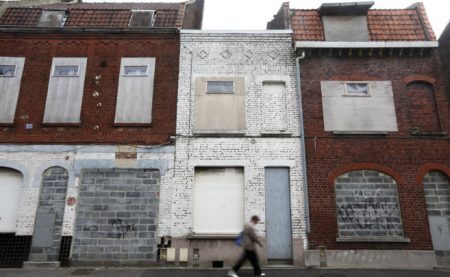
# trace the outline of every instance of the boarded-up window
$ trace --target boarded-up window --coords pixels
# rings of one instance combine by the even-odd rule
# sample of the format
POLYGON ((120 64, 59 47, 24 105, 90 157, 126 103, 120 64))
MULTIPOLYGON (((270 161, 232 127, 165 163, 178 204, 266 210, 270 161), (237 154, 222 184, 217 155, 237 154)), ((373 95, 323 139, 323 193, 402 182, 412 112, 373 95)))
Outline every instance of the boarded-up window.
POLYGON ((322 16, 322 20, 324 29, 325 39, 328 41, 369 41, 369 34, 367 20, 367 16, 364 15, 360 16, 336 16, 322 16))
POLYGON ((87 60, 86 58, 54 58, 53 60, 48 89, 44 118, 44 123, 80 123, 80 117, 85 76, 87 60))
POLYGON ((262 103, 263 107, 262 128, 262 132, 276 132, 274 133, 285 131, 287 128, 286 101, 286 87, 284 82, 263 82, 263 96, 262 103))
POLYGON ((434 89, 432 85, 424 82, 413 82, 408 85, 408 92, 407 94, 409 118, 412 129, 416 131, 425 132, 440 132, 440 124, 438 114, 438 110, 435 95, 434 89))
POLYGON ((330 131, 338 133, 382 133, 398 131, 396 115, 393 96, 392 83, 388 81, 347 82, 335 81, 322 81, 321 83, 324 123, 325 131, 330 131), (356 96, 366 96, 364 97, 354 97, 356 96))
POLYGON ((152 27, 153 25, 153 21, 154 11, 148 10, 134 10, 131 15, 129 23, 129 27, 152 27))
POLYGON ((155 64, 155 58, 122 58, 121 65, 121 74, 120 74, 116 109, 115 122, 116 123, 150 124, 152 120, 152 107, 154 82, 155 64))
POLYGON ((195 133, 222 133, 245 132, 245 79, 241 77, 200 77, 195 80, 195 133))
POLYGON ((404 238, 404 234, 396 181, 392 177, 381 172, 370 170, 360 170, 349 172, 338 177, 335 182, 336 203, 337 207, 338 239, 344 241, 402 241, 404 238))
POLYGON ((0 57, 0 123, 13 123, 15 114, 20 87, 24 64, 26 58, 6 57, 0 57))
POLYGON ((41 14, 38 24, 39 27, 61 27, 64 25, 64 21, 66 16, 66 11, 55 11, 43 10, 41 14))
POLYGON ((194 225, 193 227, 194 233, 213 234, 236 234, 240 232, 244 223, 244 172, 243 168, 196 168, 195 172, 194 189, 194 225))

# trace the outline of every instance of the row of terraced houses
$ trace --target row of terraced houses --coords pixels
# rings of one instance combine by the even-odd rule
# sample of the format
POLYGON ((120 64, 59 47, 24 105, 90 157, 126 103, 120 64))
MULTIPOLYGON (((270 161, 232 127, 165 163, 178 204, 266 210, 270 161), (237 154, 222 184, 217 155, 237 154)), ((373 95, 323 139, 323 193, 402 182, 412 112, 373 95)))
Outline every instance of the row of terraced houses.
POLYGON ((265 244, 261 251, 263 265, 290 264, 299 266, 340 267, 430 268, 450 265, 450 104, 450 26, 437 41, 421 2, 402 9, 381 10, 372 8, 374 2, 326 3, 314 10, 293 9, 285 2, 268 23, 266 31, 202 31, 204 0, 193 0, 180 3, 83 3, 76 1, 20 1, 20 5, 0 1, 2 15, 0 19, 0 267, 19 267, 87 265, 148 265, 202 267, 229 267, 241 250, 233 243, 246 220, 256 213, 262 219, 256 230, 265 244))

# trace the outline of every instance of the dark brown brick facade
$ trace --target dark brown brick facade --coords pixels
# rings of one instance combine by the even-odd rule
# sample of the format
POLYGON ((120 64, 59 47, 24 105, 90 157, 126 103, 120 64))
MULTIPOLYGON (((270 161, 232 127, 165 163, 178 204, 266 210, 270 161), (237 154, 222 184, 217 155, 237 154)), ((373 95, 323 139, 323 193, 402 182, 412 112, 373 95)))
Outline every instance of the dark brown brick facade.
POLYGON ((16 112, 14 126, 1 126, 0 131, 0 143, 48 143, 85 144, 89 143, 122 144, 161 144, 166 142, 170 136, 175 134, 179 55, 179 36, 175 29, 166 33, 144 33, 138 34, 122 33, 118 34, 73 32, 69 34, 61 34, 37 33, 33 34, 6 32, 0 33, 0 56, 26 57, 16 112), (156 57, 156 67, 152 114, 153 122, 148 126, 114 126, 114 121, 121 57, 156 57), (51 65, 53 57, 87 57, 87 66, 81 114, 81 124, 76 126, 43 126, 43 119, 51 65), (100 83, 95 84, 95 76, 101 74, 100 83), (33 124, 33 129, 29 130, 24 127, 29 123, 33 124), (99 97, 93 97, 94 90, 99 92, 99 97))
POLYGON ((428 222, 427 211, 422 180, 424 175, 431 170, 438 170, 450 175, 450 141, 448 135, 450 128, 449 107, 444 85, 440 76, 436 50, 430 57, 403 57, 357 58, 307 57, 301 61, 301 70, 302 90, 306 143, 311 229, 309 237, 310 249, 316 249, 320 246, 324 246, 328 249, 407 249, 432 250, 432 245, 428 222), (338 233, 336 210, 335 179, 342 174, 355 170, 376 170, 392 176, 398 184, 398 194, 405 236, 410 239, 411 243, 391 243, 373 242, 369 243, 341 242, 335 241, 338 233), (374 136, 366 135, 336 135, 324 131, 320 81, 324 80, 392 80, 395 106, 399 131, 385 135, 374 136), (418 125, 422 128, 419 132, 413 130, 418 125))

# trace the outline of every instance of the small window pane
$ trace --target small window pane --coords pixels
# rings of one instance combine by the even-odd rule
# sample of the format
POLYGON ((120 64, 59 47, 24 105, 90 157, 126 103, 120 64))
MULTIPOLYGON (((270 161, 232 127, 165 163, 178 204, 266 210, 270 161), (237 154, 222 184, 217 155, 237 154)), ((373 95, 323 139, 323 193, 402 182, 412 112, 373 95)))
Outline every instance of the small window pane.
POLYGON ((210 93, 234 93, 234 82, 232 81, 208 81, 207 84, 207 92, 210 93))
POLYGON ((365 83, 347 83, 346 86, 346 94, 349 95, 369 95, 369 84, 365 83))
POLYGON ((0 76, 14 76, 15 74, 16 66, 14 65, 0 65, 0 76))
POLYGON ((78 76, 79 74, 79 66, 55 66, 54 72, 54 76, 59 76, 63 77, 68 76, 78 76))
POLYGON ((147 76, 148 74, 148 66, 125 66, 124 69, 124 75, 127 76, 147 76))

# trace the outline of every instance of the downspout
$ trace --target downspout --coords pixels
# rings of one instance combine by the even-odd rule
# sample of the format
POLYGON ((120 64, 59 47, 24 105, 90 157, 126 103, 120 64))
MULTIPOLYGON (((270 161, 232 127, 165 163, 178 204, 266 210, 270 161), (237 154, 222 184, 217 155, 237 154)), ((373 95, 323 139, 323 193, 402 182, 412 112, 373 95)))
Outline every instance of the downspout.
POLYGON ((305 52, 303 51, 301 56, 295 58, 296 64, 296 82, 299 100, 300 118, 300 130, 301 142, 300 142, 302 157, 303 183, 304 201, 305 208, 306 232, 308 236, 310 232, 310 220, 309 209, 308 188, 308 184, 306 160, 305 134, 304 130, 303 109, 301 87, 301 77, 300 60, 305 59, 305 52))

